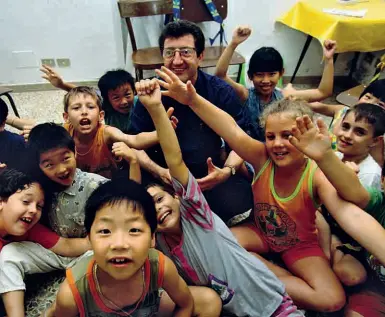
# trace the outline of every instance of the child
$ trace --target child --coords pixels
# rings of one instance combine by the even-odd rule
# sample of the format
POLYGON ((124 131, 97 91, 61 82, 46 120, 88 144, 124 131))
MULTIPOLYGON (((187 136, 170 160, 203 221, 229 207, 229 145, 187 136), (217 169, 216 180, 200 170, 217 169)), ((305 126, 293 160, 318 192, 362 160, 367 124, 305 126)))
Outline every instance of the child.
POLYGON ((85 210, 86 215, 85 225, 94 254, 84 259, 72 268, 67 270, 66 279, 60 287, 55 304, 47 316, 151 316, 159 314, 166 314, 164 303, 168 295, 175 304, 173 316, 200 316, 200 312, 193 314, 193 298, 186 284, 178 274, 175 266, 169 258, 165 257, 162 253, 151 248, 157 223, 155 210, 151 197, 142 186, 132 181, 115 179, 102 185, 89 197, 85 210), (167 296, 161 296, 160 287, 167 292, 167 296))
POLYGON ((253 184, 254 200, 254 210, 251 222, 231 228, 240 244, 250 251, 258 253, 274 252, 279 253, 290 272, 294 274, 285 284, 289 294, 301 307, 323 311, 335 311, 343 307, 345 300, 344 291, 318 244, 315 223, 315 213, 320 201, 329 209, 355 209, 354 205, 341 200, 333 188, 315 164, 292 146, 288 140, 296 117, 311 111, 304 101, 286 100, 274 103, 265 109, 262 122, 265 126, 266 144, 253 139, 243 132, 231 117, 197 94, 190 82, 184 84, 169 70, 163 68, 156 73, 165 81, 159 81, 166 90, 161 93, 173 98, 190 107, 203 121, 227 142, 239 156, 252 164, 256 172, 253 184))
POLYGON ((290 84, 282 90, 277 89, 276 86, 284 73, 283 60, 279 52, 271 47, 263 47, 254 52, 249 62, 248 77, 253 83, 253 87, 249 89, 231 79, 227 74, 229 63, 233 54, 237 47, 249 37, 251 33, 251 29, 246 26, 239 26, 234 30, 232 40, 222 54, 217 64, 215 75, 223 79, 235 89, 241 101, 245 103, 245 109, 248 119, 248 124, 247 133, 254 138, 258 140, 264 141, 265 134, 259 124, 259 118, 264 108, 273 102, 289 96, 297 97, 309 101, 317 101, 325 99, 332 94, 334 66, 333 65, 333 57, 337 42, 329 40, 325 41, 323 49, 324 51, 325 65, 323 75, 320 83, 318 89, 300 90, 294 90, 290 84))
POLYGON ((14 166, 15 164, 23 154, 22 154, 25 149, 25 143, 23 137, 14 133, 5 130, 5 125, 8 115, 8 107, 4 100, 0 99, 0 142, 2 149, 0 152, 0 162, 9 166, 14 166))
MULTIPOLYGON (((76 168, 75 151, 75 145, 73 139, 63 127, 50 123, 35 126, 31 131, 28 146, 34 155, 29 155, 28 160, 38 165, 46 178, 46 188, 50 188, 53 193, 53 201, 50 211, 47 216, 47 221, 49 225, 59 236, 67 238, 83 238, 87 235, 84 226, 84 208, 86 201, 94 189, 107 180, 99 175, 83 172, 76 168)), ((74 264, 80 258, 61 257, 37 244, 28 242, 14 243, 5 246, 0 254, 0 289, 7 311, 7 316, 24 316, 24 295, 25 285, 23 281, 25 274, 48 272, 59 269, 64 269, 74 264)), ((126 146, 124 160, 130 161, 130 171, 138 168, 134 153, 126 146)))
MULTIPOLYGON (((122 69, 117 69, 115 70, 108 71, 98 80, 98 87, 103 100, 103 104, 102 107, 105 112, 105 124, 118 128, 124 133, 128 133, 130 128, 130 121, 131 111, 135 105, 138 97, 135 95, 134 80, 130 73, 122 69)), ((46 65, 42 65, 41 71, 45 74, 42 77, 50 82, 54 86, 63 90, 69 91, 77 86, 64 82, 61 76, 52 68, 46 65)))
POLYGON ((0 252, 3 246, 13 241, 32 241, 37 243, 57 254, 65 256, 77 256, 82 254, 90 247, 86 238, 73 239, 61 238, 55 233, 38 223, 44 209, 45 197, 43 189, 38 181, 20 171, 10 168, 5 168, 0 173, 0 252))
POLYGON ((309 117, 297 118, 297 126, 293 127, 293 135, 289 141, 306 155, 314 159, 336 189, 343 198, 356 204, 366 210, 368 214, 361 211, 350 212, 336 211, 332 214, 343 229, 368 250, 367 261, 372 270, 372 278, 367 281, 364 288, 350 298, 346 312, 348 316, 379 316, 385 314, 385 294, 384 290, 385 276, 385 236, 385 202, 383 192, 375 188, 364 188, 353 171, 338 160, 331 149, 331 142, 325 125, 320 119, 317 123, 318 129, 312 122, 309 117), (376 222, 371 216, 377 220, 376 222))
POLYGON ((284 287, 268 268, 239 245, 224 222, 210 209, 203 195, 197 182, 184 163, 176 135, 168 121, 165 109, 161 101, 161 93, 159 85, 155 79, 151 81, 142 81, 135 85, 141 102, 147 109, 151 116, 159 136, 161 146, 172 177, 174 190, 170 190, 162 186, 155 184, 148 186, 148 191, 153 198, 156 207, 158 227, 157 242, 159 248, 173 259, 182 275, 189 284, 196 285, 208 285, 218 292, 222 300, 224 310, 237 316, 302 316, 285 292, 284 287))
POLYGON ((113 172, 118 168, 117 163, 114 157, 116 142, 122 142, 134 148, 141 149, 149 147, 158 142, 156 132, 147 132, 136 135, 131 135, 125 134, 116 128, 102 124, 104 116, 104 112, 101 108, 101 102, 100 98, 92 88, 80 86, 70 90, 66 95, 64 99, 64 110, 63 117, 65 121, 65 127, 74 139, 76 145, 75 149, 77 164, 79 168, 85 171, 99 174, 111 179, 113 172))
MULTIPOLYGON (((309 104, 313 111, 334 118, 330 124, 329 129, 332 136, 332 145, 333 149, 337 150, 337 139, 335 134, 340 124, 342 119, 345 115, 349 107, 342 105, 333 105, 316 102, 309 104)), ((385 108, 385 79, 381 79, 383 80, 378 80, 371 83, 367 86, 360 96, 358 103, 375 104, 385 108)), ((384 161, 383 157, 384 155, 384 146, 381 142, 371 149, 370 153, 379 165, 382 166, 384 161)))

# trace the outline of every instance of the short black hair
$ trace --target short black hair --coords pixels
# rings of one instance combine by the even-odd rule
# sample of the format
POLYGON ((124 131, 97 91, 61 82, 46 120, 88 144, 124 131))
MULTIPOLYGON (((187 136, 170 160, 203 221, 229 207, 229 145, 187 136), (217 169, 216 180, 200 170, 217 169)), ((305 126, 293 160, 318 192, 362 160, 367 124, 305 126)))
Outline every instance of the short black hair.
POLYGON ((194 37, 195 47, 196 52, 199 57, 205 49, 205 39, 204 35, 202 31, 198 25, 192 22, 185 20, 180 20, 171 22, 166 25, 161 34, 158 41, 161 52, 163 54, 164 47, 164 43, 167 38, 179 38, 190 34, 194 37))
POLYGON ((360 96, 361 99, 365 94, 370 93, 375 97, 379 99, 384 102, 385 102, 385 79, 380 79, 382 80, 377 80, 369 84, 364 90, 360 96))
POLYGON ((28 187, 33 183, 38 182, 38 181, 29 175, 28 175, 23 172, 13 168, 6 168, 0 172, 0 198, 7 199, 16 192, 21 191, 28 187))
POLYGON ((0 126, 4 125, 8 116, 8 107, 4 100, 0 98, 0 126))
POLYGON ((130 73, 123 69, 116 69, 108 71, 99 79, 98 83, 98 87, 100 91, 101 95, 103 99, 103 105, 102 103, 103 110, 111 110, 112 108, 108 98, 108 93, 110 90, 114 90, 122 86, 122 85, 129 84, 135 93, 135 82, 133 77, 130 73))
POLYGON ((112 205, 120 203, 124 201, 129 202, 133 202, 137 211, 141 211, 146 221, 150 227, 152 233, 154 233, 157 227, 157 217, 154 203, 152 198, 143 185, 139 184, 134 181, 122 177, 118 177, 100 185, 90 196, 87 201, 85 208, 85 221, 84 223, 87 233, 90 233, 91 227, 94 221, 97 212, 106 205, 112 205), (140 206, 142 208, 136 208, 140 206))
POLYGON ((36 155, 37 162, 39 162, 41 154, 55 149, 62 148, 66 148, 75 154, 75 145, 74 141, 70 135, 65 128, 61 126, 54 123, 44 123, 35 126, 30 132, 28 140, 27 146, 30 151, 36 155))
POLYGON ((354 113, 355 117, 355 122, 364 120, 373 126, 374 133, 373 137, 382 136, 385 132, 385 109, 377 105, 369 103, 360 103, 349 109, 348 109, 343 119, 345 119, 350 112, 354 113))
POLYGON ((281 55, 277 50, 272 47, 262 47, 255 51, 252 56, 249 62, 248 77, 251 79, 253 75, 259 72, 283 72, 283 59, 281 55))

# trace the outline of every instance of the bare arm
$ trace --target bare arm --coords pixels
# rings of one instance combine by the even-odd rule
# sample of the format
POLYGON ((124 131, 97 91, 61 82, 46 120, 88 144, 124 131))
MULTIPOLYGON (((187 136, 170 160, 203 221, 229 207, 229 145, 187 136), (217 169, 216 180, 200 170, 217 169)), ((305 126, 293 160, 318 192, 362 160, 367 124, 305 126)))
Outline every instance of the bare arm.
POLYGON ((183 160, 181 151, 177 137, 168 117, 164 107, 161 102, 161 94, 160 87, 157 80, 147 81, 142 80, 142 81, 136 84, 136 88, 140 101, 147 109, 153 121, 159 137, 160 144, 172 177, 176 178, 183 186, 187 186, 188 182, 188 169, 183 160))
POLYGON ((335 154, 331 147, 331 141, 326 126, 322 120, 317 121, 318 129, 313 123, 307 115, 296 120, 297 126, 293 127, 290 142, 299 150, 309 157, 316 161, 319 167, 343 199, 354 203, 362 208, 366 207, 370 199, 370 195, 361 184, 355 172, 343 163, 335 154))
POLYGON ((70 257, 74 257, 79 256, 83 254, 87 251, 91 249, 91 246, 88 238, 63 238, 61 237, 58 241, 50 250, 59 255, 70 257))
POLYGON ((337 192, 322 173, 322 172, 318 170, 315 176, 315 185, 317 194, 328 210, 333 217, 345 232, 347 233, 361 245, 372 254, 385 266, 385 244, 382 242, 385 241, 385 229, 370 215, 355 205, 343 200, 338 196, 337 192))
MULTIPOLYGON (((334 79, 334 64, 333 57, 336 47, 336 41, 326 40, 323 46, 324 56, 325 62, 323 73, 320 84, 317 89, 297 90, 296 89, 295 93, 291 92, 292 96, 306 100, 310 102, 316 101, 320 101, 332 95, 333 91, 334 79)), ((287 94, 283 88, 283 95, 287 98, 287 94)))
POLYGON ((56 300, 43 316, 52 317, 74 317, 79 315, 79 312, 76 303, 69 285, 67 279, 60 285, 59 290, 57 294, 56 300))
POLYGON ((113 144, 112 148, 112 152, 115 156, 116 157, 124 159, 129 165, 129 179, 133 180, 139 183, 142 181, 141 176, 140 166, 137 159, 136 152, 136 151, 128 147, 125 143, 121 142, 117 142, 113 144))
POLYGON ((331 232, 329 224, 327 222, 323 216, 319 211, 317 211, 316 216, 316 225, 318 232, 318 241, 320 246, 329 260, 330 260, 331 254, 331 232))
POLYGON ((140 167, 144 169, 150 173, 155 177, 160 179, 165 183, 171 185, 171 180, 169 172, 169 170, 162 167, 157 164, 152 160, 150 158, 145 151, 141 150, 142 151, 134 150, 136 154, 140 167))
POLYGON ((314 112, 330 117, 334 117, 337 112, 341 110, 344 106, 342 105, 332 105, 319 102, 312 102, 308 104, 310 105, 309 106, 314 112))
POLYGON ((219 59, 215 71, 215 75, 223 79, 234 88, 238 96, 242 102, 246 101, 248 97, 248 90, 242 85, 236 82, 230 78, 227 74, 228 68, 232 57, 238 45, 245 41, 249 37, 251 33, 251 29, 249 27, 245 27, 239 26, 234 30, 232 39, 228 46, 225 49, 219 59))
POLYGON ((187 105, 212 129, 228 143, 230 147, 244 160, 250 162, 256 170, 259 170, 268 157, 263 143, 253 139, 242 130, 231 116, 208 101, 196 93, 195 89, 191 83, 183 84, 176 75, 166 68, 162 66, 162 71, 157 70, 157 74, 162 77, 165 81, 159 81, 162 86, 167 90, 162 92, 163 95, 171 97, 181 103, 187 105))
POLYGON ((41 77, 45 79, 51 83, 54 87, 67 91, 71 90, 71 89, 76 87, 76 85, 69 83, 64 82, 62 77, 51 67, 47 65, 41 65, 43 66, 39 69, 43 74, 41 77))
POLYGON ((34 126, 36 125, 36 121, 33 119, 19 118, 13 115, 8 115, 7 119, 6 120, 6 124, 20 130, 23 130, 25 127, 34 126))
POLYGON ((158 137, 156 131, 148 132, 143 132, 137 135, 131 135, 123 133, 122 131, 114 127, 110 126, 106 126, 105 131, 105 139, 107 144, 112 144, 116 142, 123 142, 130 147, 141 150, 142 149, 146 149, 158 143, 158 137))
POLYGON ((184 280, 180 277, 176 268, 173 262, 167 257, 165 257, 165 263, 164 274, 163 287, 172 300, 176 306, 172 316, 181 316, 189 317, 193 315, 193 307, 194 305, 193 298, 188 287, 184 280))

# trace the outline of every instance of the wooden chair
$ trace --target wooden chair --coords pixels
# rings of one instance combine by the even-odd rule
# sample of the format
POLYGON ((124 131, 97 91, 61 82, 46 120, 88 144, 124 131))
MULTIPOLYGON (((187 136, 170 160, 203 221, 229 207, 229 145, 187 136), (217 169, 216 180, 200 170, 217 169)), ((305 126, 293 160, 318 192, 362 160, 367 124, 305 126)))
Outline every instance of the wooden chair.
MULTIPOLYGON (((133 52, 132 57, 133 64, 135 68, 136 80, 143 79, 143 70, 151 70, 159 68, 163 65, 163 58, 158 47, 142 48, 138 49, 132 24, 130 18, 158 15, 167 15, 170 20, 172 19, 173 9, 173 0, 118 0, 118 4, 121 17, 125 18, 129 34, 133 52)), ((181 18, 195 22, 211 21, 213 20, 210 14, 202 0, 183 0, 181 7, 181 18)), ((203 68, 216 66, 217 62, 225 47, 221 46, 214 46, 206 47, 204 57, 201 66, 203 68)), ((246 61, 239 53, 234 53, 229 65, 239 65, 239 68, 237 81, 239 81, 242 65, 246 61)), ((218 0, 213 1, 216 5, 219 13, 223 18, 227 18, 227 0, 218 0)))
POLYGON ((13 99, 11 95, 10 94, 13 90, 7 87, 1 86, 0 87, 0 99, 3 96, 7 97, 10 103, 15 115, 18 117, 20 117, 13 99))

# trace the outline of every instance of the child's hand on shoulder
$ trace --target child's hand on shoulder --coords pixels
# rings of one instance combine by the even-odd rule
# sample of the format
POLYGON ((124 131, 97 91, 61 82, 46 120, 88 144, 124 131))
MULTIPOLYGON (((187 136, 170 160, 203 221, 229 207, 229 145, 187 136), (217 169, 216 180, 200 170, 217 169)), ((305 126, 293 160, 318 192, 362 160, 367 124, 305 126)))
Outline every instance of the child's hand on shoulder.
POLYGON ((149 110, 157 107, 162 106, 161 96, 162 96, 160 89, 159 83, 158 83, 157 79, 147 79, 145 80, 139 80, 141 81, 135 83, 135 87, 137 92, 138 97, 141 103, 149 110))
POLYGON ((114 142, 112 146, 112 151, 111 151, 115 157, 120 158, 122 158, 128 162, 131 163, 137 160, 137 157, 135 152, 123 142, 114 142))
POLYGON ((356 163, 348 161, 346 161, 345 164, 347 166, 351 169, 357 174, 358 174, 360 170, 358 165, 356 163))
POLYGON ((233 44, 238 45, 244 42, 250 35, 252 31, 250 27, 248 26, 239 26, 234 30, 231 42, 233 44))
POLYGON ((326 59, 328 60, 333 58, 337 46, 337 42, 332 40, 325 40, 323 46, 323 54, 325 58, 326 59))
POLYGON ((316 161, 321 160, 328 151, 332 151, 331 144, 331 139, 325 123, 320 119, 317 120, 317 125, 315 125, 309 117, 306 115, 302 117, 297 117, 296 121, 296 125, 292 126, 292 134, 289 139, 290 143, 294 146, 300 151, 310 158, 316 161))
POLYGON ((186 105, 191 105, 193 100, 197 95, 195 88, 191 82, 192 81, 187 81, 187 83, 183 83, 179 78, 179 77, 166 67, 162 66, 161 70, 156 70, 157 75, 158 75, 164 80, 158 80, 159 84, 167 90, 161 91, 162 95, 170 97, 174 99, 180 103, 186 105))

